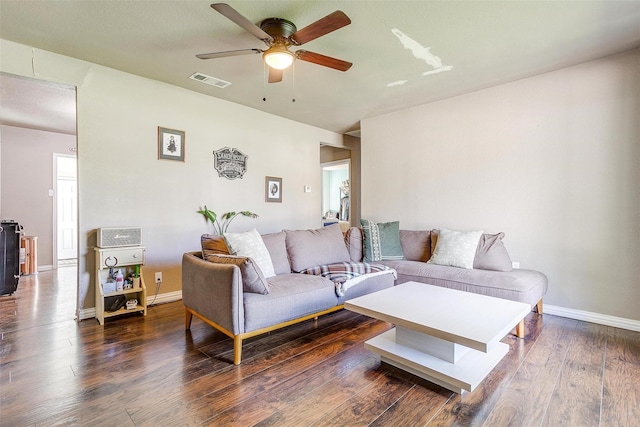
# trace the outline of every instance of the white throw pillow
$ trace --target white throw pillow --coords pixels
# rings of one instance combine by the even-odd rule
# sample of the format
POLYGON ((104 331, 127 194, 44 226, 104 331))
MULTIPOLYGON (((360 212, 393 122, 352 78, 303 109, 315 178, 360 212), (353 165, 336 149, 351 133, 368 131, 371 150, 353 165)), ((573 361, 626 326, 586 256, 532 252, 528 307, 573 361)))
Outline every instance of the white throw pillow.
POLYGON ((274 267, 270 255, 262 238, 256 229, 242 233, 226 233, 224 237, 230 252, 233 255, 252 258, 259 267, 266 278, 275 276, 274 267))
POLYGON ((435 249, 428 263, 458 267, 468 269, 473 269, 474 260, 478 244, 483 232, 482 230, 465 232, 455 231, 442 228, 441 227, 435 249))

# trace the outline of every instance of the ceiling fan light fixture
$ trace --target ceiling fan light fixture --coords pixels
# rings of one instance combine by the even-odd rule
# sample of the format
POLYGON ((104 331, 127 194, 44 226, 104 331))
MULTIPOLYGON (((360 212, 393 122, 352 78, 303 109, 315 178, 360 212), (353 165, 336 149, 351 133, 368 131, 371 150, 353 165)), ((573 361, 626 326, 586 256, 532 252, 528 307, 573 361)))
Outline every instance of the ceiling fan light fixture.
POLYGON ((283 70, 291 66, 295 58, 294 54, 287 49, 283 46, 276 45, 270 48, 263 53, 263 58, 269 67, 280 70, 283 70))
POLYGON ((323 36, 350 24, 351 20, 342 11, 338 10, 314 22, 299 30, 294 23, 283 18, 273 17, 262 20, 259 24, 255 24, 226 3, 214 3, 210 7, 267 45, 267 50, 253 48, 200 54, 195 56, 200 59, 211 59, 255 53, 262 53, 263 62, 268 66, 268 83, 277 83, 282 81, 284 70, 288 68, 297 60, 315 64, 341 71, 347 71, 353 64, 349 62, 305 50, 289 51, 290 46, 299 46, 323 36))

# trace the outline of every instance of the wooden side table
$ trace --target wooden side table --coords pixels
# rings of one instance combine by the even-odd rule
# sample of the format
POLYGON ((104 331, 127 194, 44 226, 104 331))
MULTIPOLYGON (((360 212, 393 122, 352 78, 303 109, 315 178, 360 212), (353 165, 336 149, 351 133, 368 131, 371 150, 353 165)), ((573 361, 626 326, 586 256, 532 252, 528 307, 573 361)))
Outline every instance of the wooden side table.
POLYGON ((21 274, 26 275, 37 274, 37 236, 21 236, 21 249, 23 249, 25 254, 24 259, 24 263, 21 264, 21 274))
POLYGON ((139 272, 140 266, 144 265, 145 255, 145 246, 133 246, 131 247, 101 248, 99 247, 94 248, 96 257, 95 288, 96 312, 96 319, 100 325, 104 325, 105 319, 123 314, 134 312, 140 312, 145 316, 147 315, 146 286, 143 278, 140 273, 138 281, 134 282, 131 288, 116 290, 109 289, 106 293, 103 285, 110 277, 109 273, 110 267, 114 270, 120 270, 123 274, 124 278, 129 278, 134 271, 139 272), (106 298, 112 297, 124 295, 127 300, 137 300, 134 308, 123 307, 115 311, 108 311, 105 302, 106 298))

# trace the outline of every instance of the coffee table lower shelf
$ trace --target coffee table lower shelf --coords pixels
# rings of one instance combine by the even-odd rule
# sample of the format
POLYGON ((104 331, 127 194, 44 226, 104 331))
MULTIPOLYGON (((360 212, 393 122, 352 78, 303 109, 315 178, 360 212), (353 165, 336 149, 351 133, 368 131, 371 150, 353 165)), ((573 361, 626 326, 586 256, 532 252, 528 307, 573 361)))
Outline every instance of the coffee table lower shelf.
POLYGON ((464 390, 472 392, 477 386, 509 351, 509 345, 500 342, 493 345, 487 353, 468 348, 466 352, 456 363, 452 363, 419 350, 396 342, 396 327, 365 342, 365 348, 380 355, 382 361, 460 394, 464 390))

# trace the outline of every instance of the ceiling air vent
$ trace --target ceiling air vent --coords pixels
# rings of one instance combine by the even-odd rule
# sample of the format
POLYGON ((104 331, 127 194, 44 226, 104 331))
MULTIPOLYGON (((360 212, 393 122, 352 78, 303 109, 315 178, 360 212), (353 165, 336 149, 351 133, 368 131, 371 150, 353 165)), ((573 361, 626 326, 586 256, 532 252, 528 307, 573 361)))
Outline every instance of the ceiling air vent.
POLYGON ((197 72, 192 75, 188 78, 220 88, 224 88, 230 85, 232 83, 213 77, 197 72))

